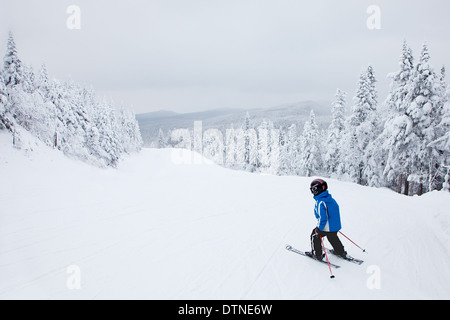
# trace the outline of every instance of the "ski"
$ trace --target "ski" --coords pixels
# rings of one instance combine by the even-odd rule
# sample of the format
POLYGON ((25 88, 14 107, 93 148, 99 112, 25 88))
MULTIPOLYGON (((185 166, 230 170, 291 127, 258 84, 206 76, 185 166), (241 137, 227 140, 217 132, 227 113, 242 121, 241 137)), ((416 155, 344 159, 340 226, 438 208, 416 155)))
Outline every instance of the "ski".
MULTIPOLYGON (((311 259, 322 263, 327 264, 327 261, 325 260, 319 260, 312 256, 310 252, 304 252, 296 249, 289 245, 286 245, 286 249, 289 251, 296 253, 303 256, 311 258, 311 259)), ((337 269, 341 266, 330 263, 330 266, 337 269)))
POLYGON ((354 258, 347 254, 347 257, 345 258, 334 253, 334 250, 326 248, 326 251, 331 254, 344 260, 354 263, 358 265, 360 265, 365 261, 358 259, 354 258))

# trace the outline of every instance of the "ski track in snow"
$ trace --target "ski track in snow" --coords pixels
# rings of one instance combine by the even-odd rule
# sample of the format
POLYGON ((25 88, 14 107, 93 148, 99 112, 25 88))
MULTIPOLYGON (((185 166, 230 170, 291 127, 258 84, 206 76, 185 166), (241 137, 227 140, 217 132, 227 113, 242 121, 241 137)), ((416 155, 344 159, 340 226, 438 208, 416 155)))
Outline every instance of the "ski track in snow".
POLYGON ((144 150, 139 154, 128 156, 117 170, 97 168, 69 159, 29 138, 35 151, 17 150, 10 146, 9 136, 0 132, 0 175, 4 182, 0 186, 0 299, 283 299, 450 299, 450 237, 448 208, 450 194, 435 192, 419 197, 405 197, 388 190, 363 187, 329 179, 330 191, 341 207, 343 232, 368 250, 366 255, 341 236, 347 252, 366 261, 360 266, 329 256, 341 268, 333 271, 336 278, 330 281, 328 267, 285 250, 286 243, 301 250, 310 250, 309 236, 316 222, 313 215, 314 202, 309 192, 310 178, 261 175, 229 170, 213 165, 176 165, 171 160, 171 150, 144 150), (80 266, 81 290, 69 290, 66 284, 68 277, 67 268, 72 265, 80 266), (381 289, 370 290, 367 285, 369 266, 379 267, 381 289))

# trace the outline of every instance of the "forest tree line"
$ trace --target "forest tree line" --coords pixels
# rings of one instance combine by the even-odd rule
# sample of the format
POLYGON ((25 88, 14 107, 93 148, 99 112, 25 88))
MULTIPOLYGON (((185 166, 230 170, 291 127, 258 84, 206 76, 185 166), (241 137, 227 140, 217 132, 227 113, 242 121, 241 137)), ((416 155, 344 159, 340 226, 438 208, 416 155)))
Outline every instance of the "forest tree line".
POLYGON ((130 111, 123 108, 117 110, 112 102, 105 99, 98 99, 94 91, 78 84, 73 81, 61 81, 54 79, 50 79, 44 63, 37 73, 29 66, 23 64, 18 55, 13 35, 10 32, 3 62, 3 67, 0 71, 0 129, 7 130, 12 133, 14 145, 21 147, 21 130, 26 130, 49 146, 53 147, 63 152, 67 155, 100 166, 116 166, 122 154, 140 150, 142 143, 139 127, 134 114, 130 111))
MULTIPOLYGON (((388 95, 381 103, 379 100, 374 69, 370 65, 361 73, 355 95, 349 109, 348 94, 338 89, 331 107, 332 120, 328 130, 319 130, 313 111, 302 129, 294 125, 276 128, 270 120, 255 125, 248 114, 241 125, 233 125, 224 133, 204 132, 202 152, 205 156, 231 168, 255 172, 267 172, 280 175, 323 176, 355 182, 362 185, 377 187, 388 187, 406 195, 422 194, 434 190, 450 190, 450 110, 449 95, 444 66, 437 72, 431 64, 428 46, 424 44, 417 62, 405 40, 399 62, 399 70, 389 75, 391 81, 388 95)), ((159 131, 158 147, 180 147, 192 149, 195 132, 190 132, 191 139, 177 129, 169 132, 159 131)))

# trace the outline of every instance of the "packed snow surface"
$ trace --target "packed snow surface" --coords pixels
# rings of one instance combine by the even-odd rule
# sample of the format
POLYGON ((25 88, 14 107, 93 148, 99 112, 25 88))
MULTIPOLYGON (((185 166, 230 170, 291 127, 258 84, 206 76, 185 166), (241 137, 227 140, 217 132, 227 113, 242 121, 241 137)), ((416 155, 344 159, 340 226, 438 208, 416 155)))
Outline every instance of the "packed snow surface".
POLYGON ((179 164, 178 151, 145 149, 124 159, 117 169, 100 169, 69 158, 32 140, 19 150, 11 147, 11 136, 0 132, 0 299, 450 299, 450 193, 433 192, 420 197, 406 197, 389 190, 364 187, 351 183, 328 179, 330 192, 340 205, 344 233, 368 251, 363 252, 341 236, 342 241, 350 255, 366 260, 361 267, 331 256, 330 260, 342 267, 333 271, 335 278, 330 280, 328 266, 285 250, 286 243, 303 251, 310 248, 309 236, 316 223, 313 213, 314 201, 309 191, 310 178, 263 175, 228 170, 196 157, 194 163, 179 164))

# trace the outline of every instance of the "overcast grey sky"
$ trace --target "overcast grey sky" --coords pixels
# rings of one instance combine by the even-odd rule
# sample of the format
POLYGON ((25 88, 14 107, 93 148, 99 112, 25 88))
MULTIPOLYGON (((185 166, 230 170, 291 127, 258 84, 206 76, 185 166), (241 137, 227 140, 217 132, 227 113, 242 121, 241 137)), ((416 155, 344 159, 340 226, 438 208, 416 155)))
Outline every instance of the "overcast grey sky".
POLYGON ((131 106, 138 113, 163 109, 184 112, 230 107, 235 108, 267 107, 305 100, 332 101, 337 87, 348 91, 350 104, 356 90, 360 72, 369 64, 373 65, 379 83, 380 101, 384 100, 388 88, 387 73, 397 70, 403 38, 407 40, 417 58, 424 40, 429 46, 433 65, 438 70, 443 64, 450 65, 450 0, 417 1, 413 0, 321 0, 311 1, 289 0, 83 0, 0 0, 0 55, 4 53, 9 29, 13 31, 21 60, 37 69, 45 62, 52 77, 64 80, 70 78, 91 86, 99 93, 113 98, 116 103, 131 106), (81 30, 69 30, 65 24, 69 16, 66 11, 69 5, 77 5, 81 10, 81 30), (370 30, 367 26, 367 9, 372 4, 380 7, 381 30, 370 30))

